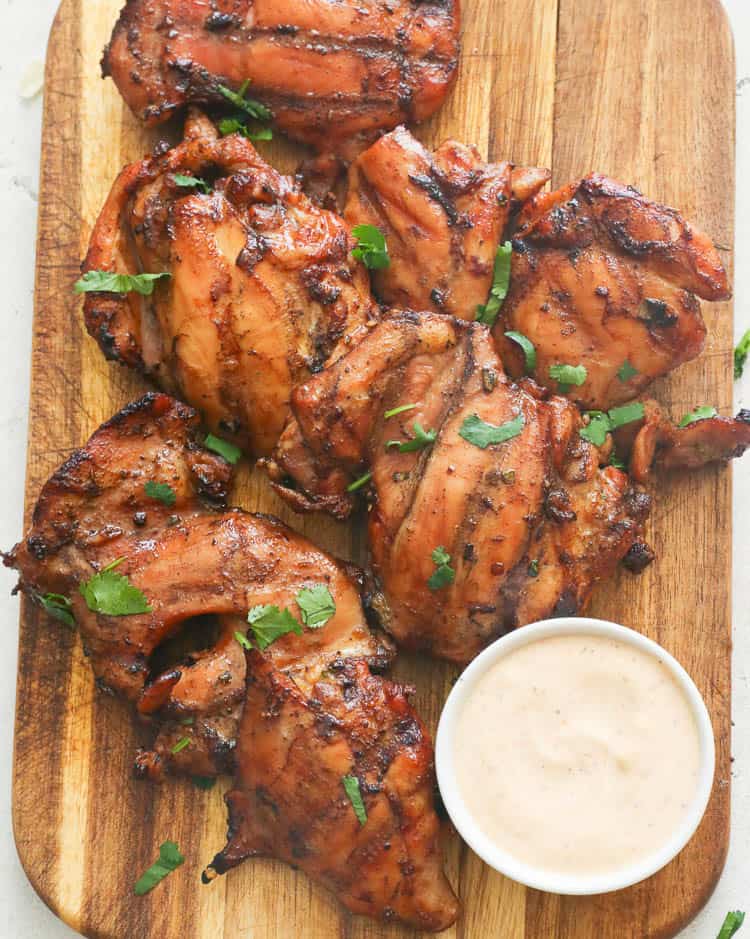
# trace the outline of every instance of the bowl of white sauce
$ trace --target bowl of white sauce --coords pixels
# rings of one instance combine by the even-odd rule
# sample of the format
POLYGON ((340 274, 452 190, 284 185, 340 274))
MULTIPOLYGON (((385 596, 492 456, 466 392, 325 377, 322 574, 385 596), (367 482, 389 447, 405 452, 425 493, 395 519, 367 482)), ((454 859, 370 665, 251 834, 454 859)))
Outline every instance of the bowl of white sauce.
POLYGON ((657 643, 621 625, 588 618, 565 618, 527 625, 493 643, 469 665, 454 685, 441 716, 436 739, 436 770, 442 798, 456 829, 473 850, 494 869, 527 886, 552 893, 576 895, 607 893, 642 881, 669 863, 690 840, 705 813, 714 778, 715 750, 710 717, 698 689, 682 666, 657 643))

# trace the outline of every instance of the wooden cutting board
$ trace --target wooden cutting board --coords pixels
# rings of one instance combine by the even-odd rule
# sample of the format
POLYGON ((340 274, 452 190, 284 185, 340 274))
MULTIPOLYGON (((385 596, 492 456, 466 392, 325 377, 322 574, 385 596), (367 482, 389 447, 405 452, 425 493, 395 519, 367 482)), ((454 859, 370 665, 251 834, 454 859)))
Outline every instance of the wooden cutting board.
MULTIPOLYGON (((37 892, 62 919, 87 936, 108 939, 357 939, 408 936, 412 932, 351 917, 303 875, 273 861, 255 860, 204 888, 199 873, 225 841, 224 782, 207 794, 180 780, 157 788, 130 778, 134 746, 144 739, 119 702, 97 693, 77 637, 22 602, 13 796, 15 835, 22 863, 37 892), (167 838, 178 842, 188 861, 147 898, 135 899, 131 887, 167 838)), ((598 169, 680 209, 716 239, 729 266, 733 241, 734 145, 734 68, 732 38, 718 0, 474 0, 467 2, 459 83, 444 108, 418 135, 433 146, 450 135, 475 143, 487 157, 552 166, 556 185, 598 169)), ((728 843, 730 763, 730 685, 731 477, 723 467, 657 483, 649 535, 659 559, 640 579, 624 573, 598 591, 592 612, 638 628, 666 646, 689 669, 707 699, 717 736, 718 762, 714 794, 699 833, 678 859, 651 880, 618 894, 586 899, 560 898, 526 890, 489 870, 450 831, 445 838, 447 870, 465 905, 461 920, 446 936, 503 939, 653 939, 674 936, 704 904, 721 872, 728 843)), ((47 62, 26 509, 30 510, 48 474, 105 419, 144 390, 142 381, 105 361, 82 327, 79 303, 72 290, 93 222, 118 169, 150 148, 157 136, 144 132, 126 110, 111 82, 99 79, 99 59, 122 0, 64 0, 50 38, 47 62)), ((705 355, 655 388, 677 417, 699 403, 716 404, 725 415, 731 408, 732 305, 705 306, 709 335, 705 355)), ((361 560, 362 529, 293 516, 270 493, 266 481, 242 468, 236 498, 243 507, 274 512, 330 550, 361 560)), ((433 728, 455 671, 446 665, 402 659, 396 673, 417 685, 419 706, 433 728)), ((282 170, 292 170, 301 151, 276 142, 262 150, 282 170)))

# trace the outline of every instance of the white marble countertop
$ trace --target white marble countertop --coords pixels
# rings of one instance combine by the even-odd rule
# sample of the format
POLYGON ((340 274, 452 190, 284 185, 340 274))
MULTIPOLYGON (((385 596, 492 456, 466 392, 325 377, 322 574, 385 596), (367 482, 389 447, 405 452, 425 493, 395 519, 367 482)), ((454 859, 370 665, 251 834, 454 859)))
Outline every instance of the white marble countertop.
MULTIPOLYGON (((41 100, 23 101, 18 94, 22 78, 31 61, 44 59, 47 35, 59 0, 0 0, 4 30, 0 36, 0 97, 7 111, 0 143, 0 218, 6 219, 0 237, 3 250, 5 336, 0 351, 0 479, 4 480, 4 509, 0 513, 0 546, 6 547, 17 541, 21 531, 24 483, 41 113, 41 100)), ((717 890, 705 910, 682 934, 683 939, 714 939, 728 909, 750 909, 748 870, 750 866, 750 557, 747 522, 750 517, 750 459, 738 462, 734 471, 734 619, 735 641, 734 672, 734 752, 732 841, 727 866, 717 890)), ((50 913, 31 888, 17 860, 13 839, 10 807, 12 740, 17 649, 18 602, 8 596, 14 580, 9 572, 0 574, 0 710, 4 740, 0 752, 0 939, 62 939, 76 935, 50 913)), ((746 0, 723 0, 733 23, 737 50, 738 162, 736 258, 736 336, 750 326, 750 264, 743 263, 750 253, 750 178, 743 173, 750 165, 750 3, 746 0)), ((750 406, 750 368, 735 390, 737 406, 750 406)), ((690 0, 684 0, 687 14, 690 0)))

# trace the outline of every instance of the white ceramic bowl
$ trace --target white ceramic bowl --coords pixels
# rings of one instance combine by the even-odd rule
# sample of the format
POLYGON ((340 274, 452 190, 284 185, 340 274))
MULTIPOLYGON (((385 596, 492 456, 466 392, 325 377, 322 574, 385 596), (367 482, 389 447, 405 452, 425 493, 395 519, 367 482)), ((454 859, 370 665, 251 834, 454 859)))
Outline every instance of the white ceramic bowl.
POLYGON ((469 665, 456 682, 443 709, 436 737, 436 771, 443 802, 457 830, 473 850, 492 868, 520 883, 546 892, 569 895, 594 895, 622 889, 644 880, 664 867, 682 850, 696 830, 705 812, 712 788, 715 764, 715 747, 710 717, 699 691, 683 667, 658 644, 631 629, 612 623, 584 617, 543 621, 523 627, 501 638, 487 648, 469 665), (519 647, 547 637, 561 635, 595 635, 627 643, 660 660, 670 671, 686 696, 698 726, 701 752, 701 768, 695 795, 681 825, 659 851, 643 858, 641 862, 616 872, 594 877, 562 876, 520 862, 487 837, 469 812, 459 792, 454 765, 454 737, 458 715, 482 675, 500 659, 519 647))

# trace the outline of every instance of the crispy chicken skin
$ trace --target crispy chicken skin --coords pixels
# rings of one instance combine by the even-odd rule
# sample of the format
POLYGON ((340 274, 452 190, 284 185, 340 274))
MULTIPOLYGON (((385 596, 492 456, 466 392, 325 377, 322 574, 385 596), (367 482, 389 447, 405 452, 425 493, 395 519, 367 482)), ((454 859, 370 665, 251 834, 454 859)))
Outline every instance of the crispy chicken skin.
POLYGON ((245 618, 253 606, 269 604, 296 609, 295 598, 301 587, 324 583, 334 598, 337 613, 322 629, 284 636, 268 648, 267 656, 282 671, 310 683, 334 660, 359 657, 383 668, 392 652, 367 625, 361 599, 365 585, 351 568, 334 560, 272 518, 223 508, 232 467, 198 445, 197 413, 166 396, 150 394, 108 422, 56 472, 42 490, 27 537, 4 559, 6 564, 20 571, 20 588, 34 598, 53 592, 68 597, 98 684, 132 702, 142 717, 165 722, 153 753, 139 754, 138 770, 157 779, 166 769, 209 775, 231 769, 236 724, 244 692, 245 658, 233 632, 247 629, 245 618), (110 616, 90 611, 78 588, 96 572, 120 557, 124 559, 116 569, 145 595, 152 612, 125 616, 110 616), (154 668, 159 651, 199 617, 217 617, 219 637, 209 646, 159 670, 154 668), (175 493, 175 505, 168 506, 146 495, 144 487, 147 482, 167 483, 175 493), (170 747, 182 737, 189 737, 192 745, 173 756, 170 747))
POLYGON ((236 91, 248 79, 252 95, 273 110, 275 126, 291 137, 319 149, 351 154, 403 121, 420 122, 439 108, 454 80, 458 61, 460 20, 458 0, 343 0, 309 0, 303 3, 277 0, 127 0, 103 58, 104 75, 111 75, 129 107, 150 125, 165 120, 187 103, 227 104, 217 87, 222 84, 236 91))
POLYGON ((327 888, 352 912, 386 920, 398 920, 420 930, 438 931, 448 927, 457 917, 457 902, 443 874, 438 840, 439 824, 432 806, 434 779, 431 744, 426 729, 411 708, 405 688, 371 675, 363 662, 348 661, 332 667, 308 695, 255 651, 248 653, 247 694, 238 740, 236 780, 227 797, 230 819, 228 844, 203 875, 207 881, 251 856, 275 856, 299 868, 327 888), (345 776, 356 777, 368 817, 361 826, 341 782, 345 776))
POLYGON ((515 232, 510 289, 493 332, 503 360, 512 376, 524 375, 524 357, 518 345, 505 337, 505 331, 517 331, 532 340, 538 358, 532 375, 539 383, 558 390, 548 371, 554 364, 585 365, 587 380, 579 387, 571 386, 565 395, 588 408, 605 409, 635 397, 657 377, 696 357, 702 350, 706 331, 697 297, 716 301, 730 297, 726 273, 712 242, 673 209, 651 202, 634 189, 594 174, 553 193, 539 194, 522 209, 515 232), (632 368, 619 375, 626 361, 632 368))
POLYGON ((84 309, 87 328, 107 357, 141 371, 200 410, 211 429, 255 453, 269 453, 284 425, 291 388, 345 348, 352 335, 376 314, 365 268, 350 257, 354 241, 343 219, 312 204, 290 178, 282 176, 262 160, 250 142, 236 134, 219 140, 212 122, 196 112, 187 122, 185 140, 174 149, 126 167, 116 181, 94 229, 83 271, 168 272, 172 277, 157 284, 153 295, 87 293, 84 309), (174 176, 199 176, 213 185, 208 194, 179 185, 174 176))
POLYGON ((379 299, 386 305, 400 308, 448 313, 456 317, 474 320, 477 306, 486 302, 492 283, 495 254, 510 219, 520 205, 537 193, 551 177, 546 169, 515 168, 511 163, 484 163, 475 147, 448 140, 432 154, 402 126, 377 141, 353 162, 349 170, 349 189, 344 215, 352 226, 363 224, 378 226, 386 236, 391 262, 387 268, 371 272, 373 287, 379 299))
POLYGON ((678 426, 667 417, 657 402, 651 400, 644 402, 644 420, 624 426, 615 433, 617 452, 629 457, 629 470, 632 477, 640 482, 646 482, 654 470, 663 471, 695 470, 712 463, 724 462, 741 457, 750 445, 750 411, 741 410, 735 418, 717 416, 694 421, 683 427, 678 426))
POLYGON ((650 499, 633 488, 626 474, 613 467, 599 468, 608 457, 578 435, 582 420, 577 409, 563 398, 540 399, 540 390, 530 382, 515 386, 505 377, 487 329, 442 315, 405 313, 386 318, 352 352, 293 392, 293 418, 281 438, 275 459, 266 463, 277 488, 298 510, 325 509, 343 518, 352 510, 354 497, 346 487, 368 467, 373 474, 369 526, 370 554, 388 603, 384 624, 400 644, 460 663, 469 662, 487 643, 510 629, 548 616, 573 614, 584 610, 595 583, 609 575, 640 538, 650 499), (523 427, 516 437, 483 449, 460 436, 466 419, 475 416, 495 427, 523 417, 523 427), (440 546, 450 554, 455 580, 434 590, 427 585, 437 566, 431 553, 440 546), (434 444, 415 452, 401 452, 387 441, 414 437, 416 424, 437 434, 434 444), (385 420, 385 412, 408 403, 417 407, 385 420))

